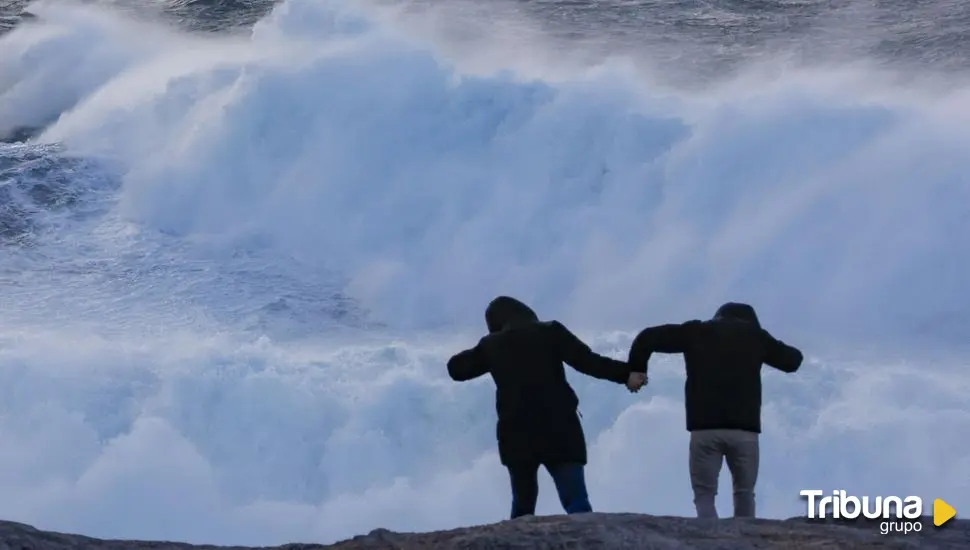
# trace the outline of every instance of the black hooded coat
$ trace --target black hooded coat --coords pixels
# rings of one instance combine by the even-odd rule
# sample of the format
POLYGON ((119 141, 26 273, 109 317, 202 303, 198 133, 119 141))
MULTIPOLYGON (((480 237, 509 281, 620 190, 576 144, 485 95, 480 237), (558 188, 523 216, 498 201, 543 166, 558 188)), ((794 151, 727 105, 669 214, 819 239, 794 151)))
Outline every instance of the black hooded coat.
POLYGON ((686 368, 685 397, 687 431, 710 429, 737 429, 760 433, 762 396, 761 370, 763 363, 787 373, 796 373, 804 359, 800 350, 774 338, 769 332, 762 328, 753 307, 747 304, 729 302, 721 306, 710 321, 693 320, 680 324, 668 324, 649 327, 640 332, 631 345, 628 362, 632 371, 646 373, 648 360, 653 352, 683 354, 686 368))
POLYGON ((583 374, 618 383, 626 383, 630 370, 626 363, 597 354, 558 321, 541 322, 533 310, 523 303, 511 297, 501 296, 490 302, 485 314, 489 334, 485 336, 472 348, 462 351, 450 358, 447 365, 449 374, 455 381, 467 381, 490 373, 496 386, 497 438, 501 462, 506 465, 522 464, 587 463, 586 441, 578 413, 578 398, 566 379, 564 362, 583 374))

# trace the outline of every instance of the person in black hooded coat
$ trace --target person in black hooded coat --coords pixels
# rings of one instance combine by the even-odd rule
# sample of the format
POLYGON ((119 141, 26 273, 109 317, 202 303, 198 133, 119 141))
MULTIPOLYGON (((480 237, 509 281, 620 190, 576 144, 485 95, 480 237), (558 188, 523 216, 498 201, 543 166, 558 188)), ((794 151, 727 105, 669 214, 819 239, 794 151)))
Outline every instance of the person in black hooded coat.
POLYGON ((758 474, 762 395, 761 371, 764 364, 786 373, 796 373, 804 359, 801 351, 777 339, 761 326, 753 306, 743 303, 729 302, 721 305, 712 319, 647 327, 635 337, 628 355, 632 380, 638 377, 641 384, 645 382, 648 360, 654 352, 683 354, 686 368, 685 399, 687 429, 690 433, 689 466, 697 517, 716 518, 715 500, 721 463, 726 460, 733 481, 734 515, 738 517, 755 517, 754 489, 758 474))
POLYGON ((554 480, 561 504, 567 513, 592 512, 583 475, 587 459, 586 441, 578 413, 578 398, 566 379, 563 362, 584 374, 620 384, 629 383, 630 370, 628 364, 595 353, 559 321, 540 322, 535 312, 522 302, 506 295, 494 299, 486 308, 485 319, 489 333, 474 346, 451 357, 447 365, 449 376, 456 381, 468 381, 490 373, 496 387, 497 437, 500 460, 509 471, 512 493, 512 518, 534 514, 538 495, 538 468, 543 465, 554 480))

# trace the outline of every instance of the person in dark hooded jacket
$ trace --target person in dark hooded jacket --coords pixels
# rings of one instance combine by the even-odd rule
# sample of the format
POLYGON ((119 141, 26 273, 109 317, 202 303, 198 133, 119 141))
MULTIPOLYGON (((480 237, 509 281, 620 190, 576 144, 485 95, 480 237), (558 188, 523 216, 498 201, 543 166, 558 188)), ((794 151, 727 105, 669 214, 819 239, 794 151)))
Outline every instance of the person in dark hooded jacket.
POLYGON ((587 460, 586 440, 578 414, 578 398, 566 379, 563 362, 584 374, 620 384, 629 383, 630 370, 626 363, 597 354, 558 321, 540 322, 535 312, 524 303, 508 296, 494 298, 486 309, 485 318, 489 333, 474 346, 451 357, 447 365, 449 376, 456 381, 468 381, 490 373, 496 387, 497 437, 500 460, 509 471, 512 493, 511 518, 534 514, 538 495, 538 468, 544 466, 553 479, 563 508, 568 514, 592 511, 585 484, 584 470, 587 460))
POLYGON ((687 429, 690 433, 689 466, 697 517, 717 517, 715 499, 722 462, 726 460, 733 481, 734 513, 735 517, 755 517, 754 489, 758 475, 762 396, 761 369, 765 364, 786 373, 796 373, 804 359, 801 351, 777 339, 761 326, 754 308, 747 304, 731 302, 722 305, 711 320, 694 320, 679 324, 667 324, 645 328, 634 339, 628 357, 631 371, 640 374, 630 376, 634 384, 645 381, 648 361, 653 352, 683 354, 686 368, 685 399, 687 429))

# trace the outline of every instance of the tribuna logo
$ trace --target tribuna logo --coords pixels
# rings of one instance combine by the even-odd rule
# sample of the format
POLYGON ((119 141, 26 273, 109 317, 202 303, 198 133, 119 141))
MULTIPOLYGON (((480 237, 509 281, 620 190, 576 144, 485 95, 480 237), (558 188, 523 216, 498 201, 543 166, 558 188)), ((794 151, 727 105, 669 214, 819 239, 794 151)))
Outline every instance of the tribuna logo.
POLYGON ((857 519, 860 515, 868 519, 883 520, 880 524, 880 533, 885 534, 892 532, 908 533, 912 531, 919 532, 922 528, 922 498, 915 496, 907 496, 903 498, 896 496, 857 497, 847 495, 845 490, 834 490, 830 496, 823 496, 823 490, 802 490, 799 494, 808 499, 807 505, 808 519, 831 517, 837 519, 857 519))

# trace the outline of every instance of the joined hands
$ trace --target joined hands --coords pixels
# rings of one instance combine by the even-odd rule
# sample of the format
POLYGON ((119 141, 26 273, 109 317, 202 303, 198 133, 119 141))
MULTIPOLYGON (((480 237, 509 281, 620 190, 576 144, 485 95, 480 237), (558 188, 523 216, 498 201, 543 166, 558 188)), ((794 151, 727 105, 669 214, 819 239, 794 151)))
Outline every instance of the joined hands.
POLYGON ((647 384, 647 377, 645 373, 639 372, 631 372, 626 383, 626 386, 631 393, 636 393, 644 386, 647 384))

